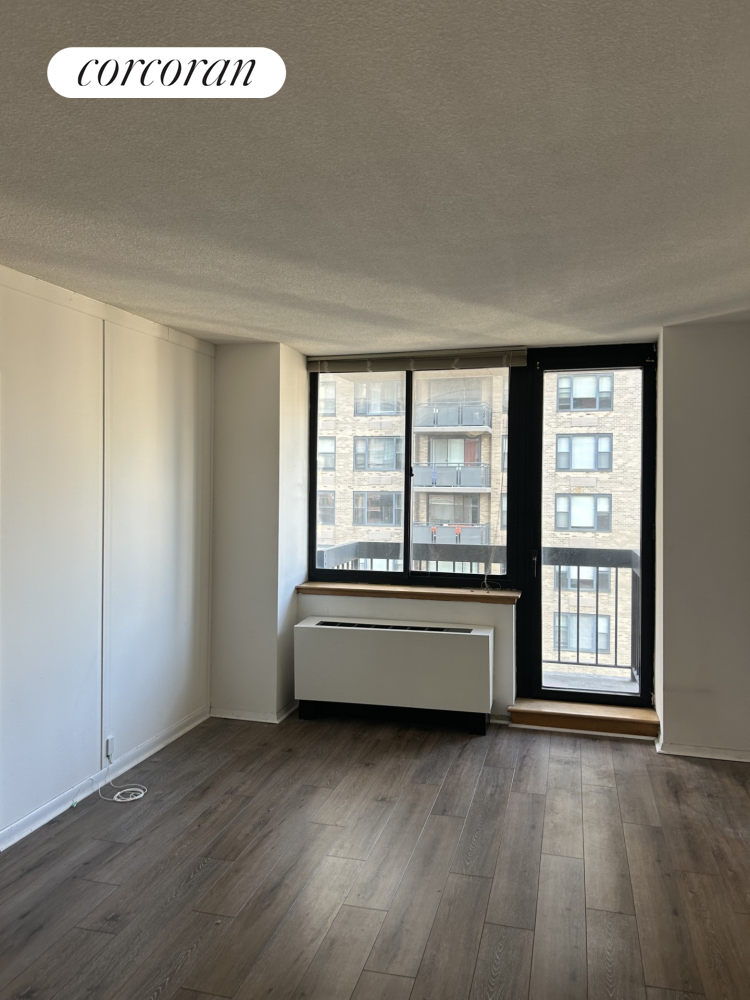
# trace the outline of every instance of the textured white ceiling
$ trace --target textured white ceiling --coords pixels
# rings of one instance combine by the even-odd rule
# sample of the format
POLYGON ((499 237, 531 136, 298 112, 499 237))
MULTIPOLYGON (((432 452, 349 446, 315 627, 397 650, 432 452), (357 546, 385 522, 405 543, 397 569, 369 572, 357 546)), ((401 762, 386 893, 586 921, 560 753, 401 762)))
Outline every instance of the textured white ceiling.
POLYGON ((159 0, 5 0, 0 67, 0 263, 209 339, 281 340, 308 353, 652 338, 662 324, 750 309, 750 2, 746 0, 291 0, 159 0), (61 47, 92 45, 263 45, 277 50, 288 66, 286 86, 271 100, 213 101, 66 100, 53 93, 46 82, 46 62, 61 47))

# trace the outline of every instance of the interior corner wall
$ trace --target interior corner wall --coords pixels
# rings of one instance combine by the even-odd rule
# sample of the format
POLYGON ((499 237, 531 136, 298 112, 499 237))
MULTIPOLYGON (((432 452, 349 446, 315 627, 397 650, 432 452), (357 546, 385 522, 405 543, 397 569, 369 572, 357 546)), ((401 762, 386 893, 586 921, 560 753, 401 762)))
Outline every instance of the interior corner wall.
POLYGON ((211 714, 231 718, 278 721, 293 702, 292 632, 296 613, 295 585, 306 578, 307 470, 307 375, 304 357, 282 344, 220 344, 215 359, 213 592, 211 675, 211 714))
POLYGON ((280 417, 279 518, 278 631, 277 712, 282 714, 294 701, 294 650, 293 629, 298 620, 296 586, 307 579, 308 537, 308 418, 309 396, 306 357, 282 344, 280 354, 280 417))
POLYGON ((750 396, 747 391, 747 374, 750 369, 750 324, 704 323, 664 328, 661 340, 660 429, 661 577, 658 592, 662 602, 657 671, 662 674, 661 747, 664 751, 750 761, 750 726, 747 719, 750 702, 750 574, 750 534, 746 529, 750 479, 750 396))

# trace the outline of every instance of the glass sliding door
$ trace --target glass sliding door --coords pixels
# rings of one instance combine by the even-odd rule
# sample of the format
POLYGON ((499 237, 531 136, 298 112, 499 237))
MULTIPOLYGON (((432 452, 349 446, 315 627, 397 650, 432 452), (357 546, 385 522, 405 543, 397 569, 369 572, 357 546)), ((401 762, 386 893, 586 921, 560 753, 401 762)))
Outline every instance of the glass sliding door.
POLYGON ((530 472, 527 487, 538 513, 528 534, 531 551, 525 580, 518 581, 528 600, 520 614, 523 665, 519 665, 519 692, 534 697, 650 705, 653 664, 653 552, 655 359, 651 345, 625 345, 621 347, 534 351, 529 413, 532 429, 528 438, 530 472), (527 638, 523 634, 524 621, 528 627, 527 638))

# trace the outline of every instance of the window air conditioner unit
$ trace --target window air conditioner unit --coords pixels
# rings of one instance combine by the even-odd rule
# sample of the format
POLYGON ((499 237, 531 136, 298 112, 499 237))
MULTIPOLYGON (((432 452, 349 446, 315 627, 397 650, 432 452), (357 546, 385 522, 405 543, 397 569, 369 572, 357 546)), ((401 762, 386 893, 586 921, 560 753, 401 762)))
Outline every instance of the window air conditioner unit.
POLYGON ((470 713, 472 731, 484 731, 492 702, 493 651, 493 627, 368 619, 356 619, 317 615, 306 619, 294 627, 295 695, 300 703, 300 717, 314 717, 316 701, 470 713))

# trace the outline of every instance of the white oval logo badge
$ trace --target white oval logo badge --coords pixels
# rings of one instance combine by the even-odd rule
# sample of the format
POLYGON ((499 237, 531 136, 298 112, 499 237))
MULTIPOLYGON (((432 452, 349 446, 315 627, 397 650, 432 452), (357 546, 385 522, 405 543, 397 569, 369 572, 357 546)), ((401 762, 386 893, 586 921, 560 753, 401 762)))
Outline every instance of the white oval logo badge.
POLYGON ((271 49, 260 47, 238 48, 190 47, 70 47, 57 52, 48 63, 47 75, 50 85, 61 96, 72 98, 265 98, 278 93, 285 81, 286 67, 281 57, 271 49))

